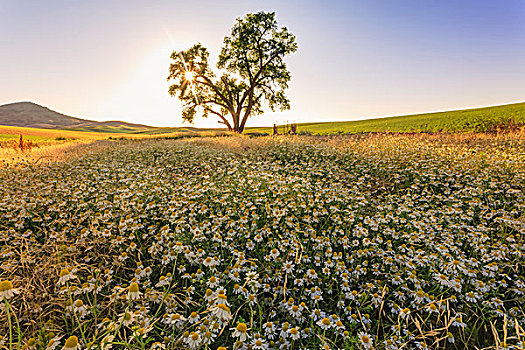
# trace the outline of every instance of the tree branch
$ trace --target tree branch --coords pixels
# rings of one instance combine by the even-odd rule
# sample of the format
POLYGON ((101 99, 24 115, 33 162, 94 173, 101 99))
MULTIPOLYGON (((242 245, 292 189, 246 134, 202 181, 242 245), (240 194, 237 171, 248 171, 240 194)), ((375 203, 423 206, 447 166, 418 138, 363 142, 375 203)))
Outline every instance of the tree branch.
POLYGON ((234 109, 232 102, 225 97, 216 86, 210 79, 204 76, 199 74, 197 77, 201 77, 205 80, 204 82, 195 80, 195 82, 200 83, 209 87, 212 88, 215 93, 229 106, 227 109, 232 110, 234 109))
POLYGON ((204 108, 208 110, 208 112, 216 115, 220 117, 221 121, 218 122, 227 126, 230 131, 232 128, 230 124, 226 118, 220 113, 215 111, 209 107, 208 106, 204 106, 204 108))

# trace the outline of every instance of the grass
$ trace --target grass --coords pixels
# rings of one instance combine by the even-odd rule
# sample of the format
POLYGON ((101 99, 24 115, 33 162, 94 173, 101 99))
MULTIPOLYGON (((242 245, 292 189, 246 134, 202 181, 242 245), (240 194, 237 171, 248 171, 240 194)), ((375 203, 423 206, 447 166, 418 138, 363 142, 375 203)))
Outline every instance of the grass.
MULTIPOLYGON (((308 123, 301 123, 297 124, 298 133, 309 133, 317 135, 348 133, 383 132, 407 133, 414 132, 459 132, 463 133, 480 132, 496 132, 500 130, 521 128, 525 125, 525 103, 511 104, 491 107, 442 112, 372 119, 355 121, 308 123)), ((272 134, 273 128, 248 128, 246 132, 258 132, 272 134)))

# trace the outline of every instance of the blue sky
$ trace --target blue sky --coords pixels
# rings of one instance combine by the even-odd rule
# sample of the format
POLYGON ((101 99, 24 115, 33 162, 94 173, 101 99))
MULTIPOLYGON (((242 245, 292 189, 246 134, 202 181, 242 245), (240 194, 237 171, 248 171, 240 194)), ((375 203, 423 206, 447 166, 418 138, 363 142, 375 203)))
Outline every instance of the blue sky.
MULTIPOLYGON (((476 1, 460 0, 274 1, 236 1, 48 0, 44 1, 0 0, 0 104, 18 101, 33 101, 70 115, 98 120, 122 120, 161 126, 182 125, 179 100, 168 96, 166 79, 171 51, 184 49, 197 42, 204 43, 215 58, 236 17, 255 11, 275 11, 280 25, 288 27, 297 37, 299 50, 287 59, 292 76, 289 92, 293 109, 283 113, 270 113, 250 119, 249 125, 267 125, 288 120, 297 122, 347 120, 501 104, 525 100, 525 0, 476 1)), ((218 126, 215 119, 197 119, 196 126, 218 126)))

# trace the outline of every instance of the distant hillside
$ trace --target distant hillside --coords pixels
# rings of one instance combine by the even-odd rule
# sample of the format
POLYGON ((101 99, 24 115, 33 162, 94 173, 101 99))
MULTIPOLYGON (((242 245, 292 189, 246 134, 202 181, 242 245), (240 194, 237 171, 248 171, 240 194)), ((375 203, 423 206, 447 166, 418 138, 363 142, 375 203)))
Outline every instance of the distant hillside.
POLYGON ((61 129, 81 131, 111 132, 118 133, 129 133, 153 131, 157 128, 144 125, 128 123, 120 121, 112 121, 100 122, 68 116, 31 102, 19 102, 0 106, 0 125, 50 129, 61 129))
MULTIPOLYGON (((345 133, 384 132, 487 132, 503 129, 507 130, 525 126, 525 102, 520 103, 488 107, 453 111, 381 118, 353 121, 306 123, 297 124, 297 132, 323 135, 345 133)), ((246 132, 259 132, 271 134, 273 130, 269 127, 264 128, 247 128, 246 132)))

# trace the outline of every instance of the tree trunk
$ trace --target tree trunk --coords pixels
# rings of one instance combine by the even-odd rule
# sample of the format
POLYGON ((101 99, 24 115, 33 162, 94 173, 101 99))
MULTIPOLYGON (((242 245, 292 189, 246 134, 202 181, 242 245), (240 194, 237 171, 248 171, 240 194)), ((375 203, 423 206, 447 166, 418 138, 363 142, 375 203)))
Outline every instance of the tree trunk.
POLYGON ((232 113, 230 112, 232 116, 233 120, 233 131, 237 133, 242 133, 242 131, 240 127, 240 112, 238 113, 232 113))
POLYGON ((251 113, 251 110, 253 106, 253 90, 250 92, 248 105, 247 108, 243 116, 242 120, 240 124, 240 133, 241 131, 241 134, 244 129, 246 123, 251 113))

